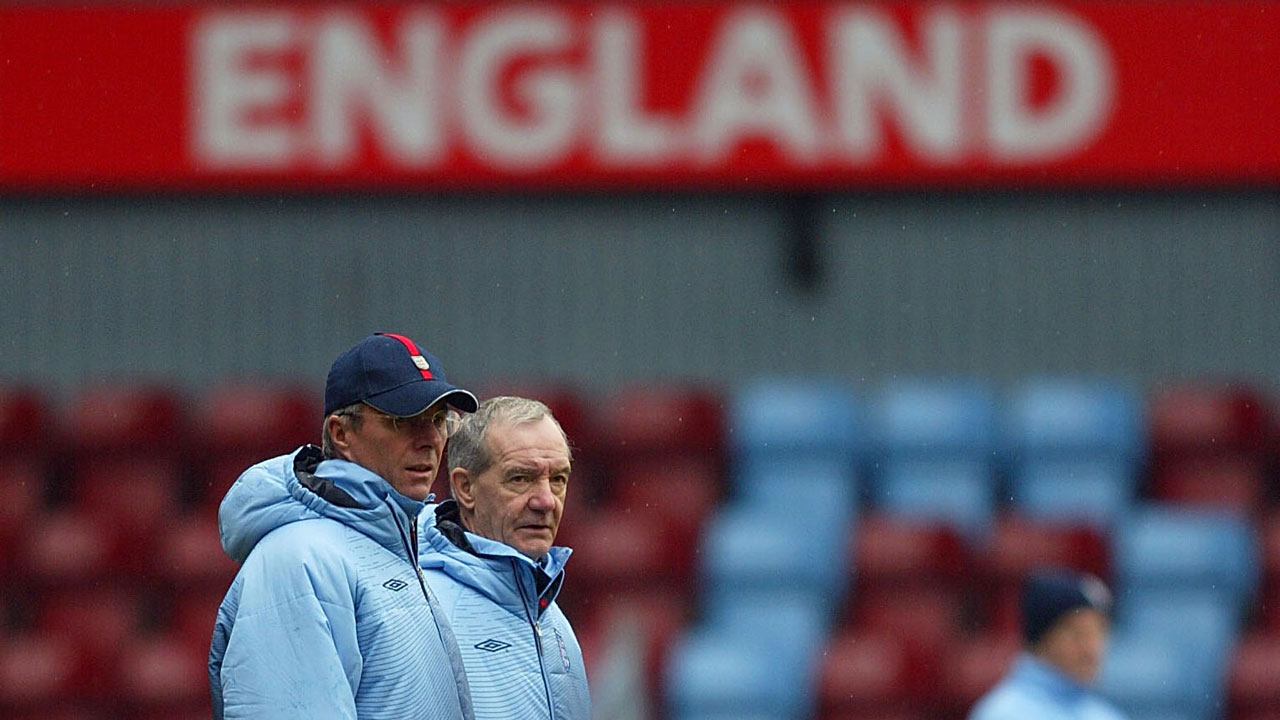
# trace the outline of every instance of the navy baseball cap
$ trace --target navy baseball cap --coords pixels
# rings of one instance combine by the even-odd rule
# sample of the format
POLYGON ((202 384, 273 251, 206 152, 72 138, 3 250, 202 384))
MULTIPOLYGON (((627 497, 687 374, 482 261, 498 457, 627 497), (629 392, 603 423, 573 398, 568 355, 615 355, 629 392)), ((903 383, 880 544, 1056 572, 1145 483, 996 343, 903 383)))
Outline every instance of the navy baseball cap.
POLYGON ((1022 619, 1024 638, 1029 645, 1035 645, 1057 621, 1069 612, 1083 608, 1091 608, 1109 616, 1112 604, 1111 593, 1103 582, 1094 575, 1056 568, 1033 571, 1025 580, 1022 593, 1022 619))
POLYGON ((329 371, 326 384, 324 410, 326 416, 343 407, 362 401, 385 413, 399 417, 410 417, 418 414, 442 399, 458 410, 474 413, 479 403, 474 395, 449 383, 439 360, 406 336, 388 333, 376 333, 365 338, 336 358, 329 371))

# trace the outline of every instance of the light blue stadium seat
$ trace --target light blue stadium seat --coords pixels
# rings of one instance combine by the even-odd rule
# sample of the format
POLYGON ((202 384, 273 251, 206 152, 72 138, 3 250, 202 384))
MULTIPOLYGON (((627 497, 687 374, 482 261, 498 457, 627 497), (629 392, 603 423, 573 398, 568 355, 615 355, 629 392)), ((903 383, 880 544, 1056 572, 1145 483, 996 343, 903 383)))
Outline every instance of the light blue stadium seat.
POLYGON ((741 600, 708 617, 706 622, 677 641, 669 654, 665 674, 666 701, 673 717, 807 717, 812 711, 814 703, 812 675, 827 632, 825 617, 807 603, 796 599, 779 601, 762 598, 751 600, 741 600))
POLYGON ((1074 459, 1052 458, 1018 463, 1011 471, 1010 484, 1011 506, 1021 514, 1036 519, 1054 522, 1083 523, 1107 530, 1125 516, 1135 500, 1137 479, 1129 463, 1112 458, 1074 459))
POLYGON ((703 602, 709 606, 716 606, 721 599, 754 595, 801 597, 833 610, 847 588, 850 573, 849 544, 856 516, 843 508, 831 513, 829 507, 815 503, 808 518, 784 519, 771 507, 732 505, 722 508, 710 522, 701 543, 703 602))
POLYGON ((996 439, 996 405, 994 392, 988 385, 975 380, 917 379, 890 382, 875 397, 870 408, 870 415, 877 451, 881 457, 891 459, 931 458, 991 458, 996 439))
POLYGON ((995 511, 995 476, 989 464, 977 459, 957 460, 908 460, 889 462, 882 465, 873 489, 873 503, 885 514, 924 521, 950 524, 965 534, 976 537, 986 532, 992 524, 995 511))
POLYGON ((735 472, 732 481, 737 502, 746 506, 771 507, 782 518, 794 518, 805 522, 816 513, 833 513, 842 518, 858 511, 860 489, 856 471, 843 462, 820 458, 778 458, 761 460, 735 472))
POLYGON ((1142 457, 1145 445, 1143 405, 1138 393, 1131 385, 1116 381, 1045 377, 1028 380, 1015 388, 1008 399, 1003 430, 1005 448, 1014 460, 1048 457, 1108 457, 1136 462, 1142 457))
POLYGON ((1213 710, 1220 697, 1221 679, 1218 675, 1218 660, 1205 655, 1190 641, 1184 640, 1176 632, 1156 634, 1145 632, 1117 632, 1113 637, 1097 685, 1098 691, 1132 717, 1184 717, 1205 720, 1215 717, 1213 710))
POLYGON ((1184 589, 1215 590, 1239 609, 1251 600, 1259 582, 1259 543, 1248 520, 1231 514, 1197 509, 1175 508, 1151 504, 1139 508, 1121 523, 1113 536, 1112 555, 1118 587, 1128 591, 1184 589))
POLYGON ((729 435, 731 458, 736 467, 743 468, 762 458, 822 458, 838 461, 851 468, 856 466, 863 448, 864 432, 859 408, 850 388, 844 382, 798 377, 760 378, 738 390, 734 397, 730 414, 729 435))

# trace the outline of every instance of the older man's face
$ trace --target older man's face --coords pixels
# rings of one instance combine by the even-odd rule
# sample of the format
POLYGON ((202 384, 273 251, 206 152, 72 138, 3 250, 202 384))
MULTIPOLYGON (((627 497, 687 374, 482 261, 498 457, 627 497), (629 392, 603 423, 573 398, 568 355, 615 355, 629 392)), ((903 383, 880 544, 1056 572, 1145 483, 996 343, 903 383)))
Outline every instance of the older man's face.
POLYGON ((1082 608, 1071 612, 1059 619, 1041 639, 1035 648, 1036 654, 1083 685, 1091 685, 1096 679, 1106 650, 1109 634, 1109 622, 1106 615, 1096 609, 1082 608))
POLYGON ((533 422, 497 424, 489 428, 486 439, 493 463, 471 481, 470 531, 504 543, 535 560, 541 559, 551 548, 562 516, 570 471, 570 453, 560 429, 550 417, 545 417, 533 422))

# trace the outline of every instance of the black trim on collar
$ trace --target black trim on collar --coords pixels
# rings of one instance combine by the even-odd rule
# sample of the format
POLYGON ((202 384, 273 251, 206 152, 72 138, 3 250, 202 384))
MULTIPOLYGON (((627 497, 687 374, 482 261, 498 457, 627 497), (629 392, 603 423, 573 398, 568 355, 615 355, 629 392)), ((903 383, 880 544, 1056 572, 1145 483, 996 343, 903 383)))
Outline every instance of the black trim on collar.
POLYGON ((349 494, 337 486, 330 480, 316 476, 314 473, 320 462, 325 459, 321 449, 313 445, 307 445, 296 454, 294 462, 294 472, 302 486, 333 505, 346 508, 358 509, 362 508, 349 494))
POLYGON ((450 499, 442 502, 435 508, 436 522, 436 527, 450 542, 461 549, 474 555, 479 555, 464 534, 468 531, 461 520, 460 509, 455 499, 450 499))

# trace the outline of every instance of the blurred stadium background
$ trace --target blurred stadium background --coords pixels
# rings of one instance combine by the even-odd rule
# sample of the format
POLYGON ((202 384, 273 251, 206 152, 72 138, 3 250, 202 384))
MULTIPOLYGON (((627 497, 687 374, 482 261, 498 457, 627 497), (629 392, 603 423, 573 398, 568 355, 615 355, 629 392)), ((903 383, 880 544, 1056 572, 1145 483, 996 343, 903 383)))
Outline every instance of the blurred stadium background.
MULTIPOLYGON (((0 718, 81 720, 209 717, 205 659, 214 611, 236 569, 217 545, 216 505, 244 466, 318 438, 321 383, 332 357, 372 330, 403 331, 440 355, 453 381, 487 395, 509 391, 546 400, 576 443, 578 461, 560 540, 576 548, 561 601, 583 642, 600 719, 937 720, 961 718, 1018 651, 1016 589, 1028 567, 1047 562, 1098 572, 1119 594, 1114 642, 1099 688, 1137 720, 1280 720, 1280 326, 1274 314, 1280 282, 1279 5, 1272 2, 1132 2, 965 6, 970 12, 1011 7, 1068 19, 1060 36, 1094 32, 1112 80, 1093 124, 1039 156, 1010 161, 993 150, 924 153, 928 112, 911 114, 906 97, 928 95, 926 26, 946 29, 945 5, 725 4, 541 5, 580 44, 596 6, 631 18, 604 45, 627 48, 627 27, 652 45, 635 55, 648 109, 681 105, 700 51, 741 10, 743 61, 725 60, 730 109, 719 155, 657 154, 630 165, 586 148, 529 162, 536 131, 489 158, 470 145, 419 165, 394 161, 387 96, 348 96, 369 106, 346 162, 302 143, 302 158, 276 163, 259 130, 306 112, 250 70, 209 82, 198 51, 307 32, 244 8, 316 20, 326 4, 0 5, 0 539, 0 718), (780 28, 793 28, 816 81, 841 75, 815 59, 828 15, 843 7, 884 14, 863 39, 894 38, 856 61, 884 72, 882 156, 805 158, 786 112, 794 106, 780 28), (249 117, 238 128, 215 103, 219 97, 249 117), (895 62, 919 73, 914 85, 888 69, 895 62), (228 44, 190 38, 213 27, 228 44), (207 129, 220 116, 232 141, 207 129)), ((1081 88, 1053 44, 1036 34, 1040 75, 996 75, 958 95, 970 104, 1010 82, 1041 98, 1013 115, 1032 127, 1081 88)), ((387 57, 398 13, 415 6, 443 14, 460 45, 470 24, 517 6, 485 4, 345 7, 347 22, 379 29, 387 57)), ((252 63, 290 63, 297 48, 271 45, 252 63)), ((608 102, 591 94, 584 116, 607 115, 608 102)), ((551 52, 535 21, 529 53, 551 52)), ((478 142, 455 127, 443 143, 478 142)))

